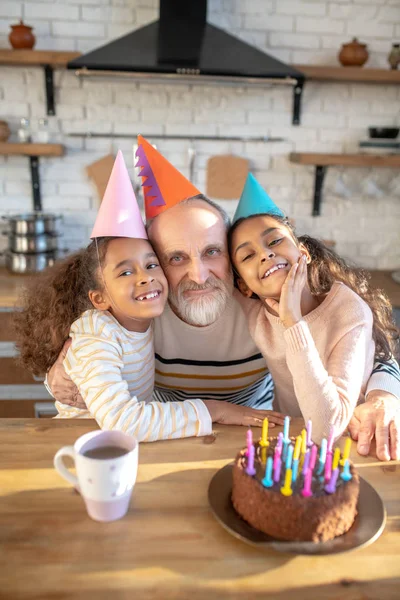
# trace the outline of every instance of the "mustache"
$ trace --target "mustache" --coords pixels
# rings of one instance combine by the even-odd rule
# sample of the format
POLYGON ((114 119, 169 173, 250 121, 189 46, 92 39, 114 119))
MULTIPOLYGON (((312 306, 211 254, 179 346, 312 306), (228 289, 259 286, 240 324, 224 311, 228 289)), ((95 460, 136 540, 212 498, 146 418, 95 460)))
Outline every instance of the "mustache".
POLYGON ((221 281, 215 277, 211 276, 202 284, 198 284, 191 280, 186 281, 182 281, 179 286, 179 290, 182 294, 182 292, 196 290, 194 291, 209 289, 214 289, 223 290, 226 288, 221 281))

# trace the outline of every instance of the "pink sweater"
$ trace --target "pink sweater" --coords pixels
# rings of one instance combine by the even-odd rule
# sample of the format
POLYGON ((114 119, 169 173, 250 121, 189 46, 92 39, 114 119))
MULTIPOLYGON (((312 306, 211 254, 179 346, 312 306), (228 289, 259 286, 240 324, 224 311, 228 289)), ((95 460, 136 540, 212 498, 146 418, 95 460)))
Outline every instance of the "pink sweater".
POLYGON ((249 325, 252 336, 266 359, 275 384, 275 397, 274 408, 290 416, 302 416, 305 421, 311 418, 313 426, 313 440, 318 443, 329 434, 331 424, 335 426, 337 435, 341 434, 347 426, 357 403, 363 401, 367 383, 373 368, 375 346, 372 336, 373 317, 370 308, 360 297, 344 284, 336 282, 321 304, 293 327, 285 329, 279 318, 268 313, 262 304, 256 303, 249 315, 249 325))

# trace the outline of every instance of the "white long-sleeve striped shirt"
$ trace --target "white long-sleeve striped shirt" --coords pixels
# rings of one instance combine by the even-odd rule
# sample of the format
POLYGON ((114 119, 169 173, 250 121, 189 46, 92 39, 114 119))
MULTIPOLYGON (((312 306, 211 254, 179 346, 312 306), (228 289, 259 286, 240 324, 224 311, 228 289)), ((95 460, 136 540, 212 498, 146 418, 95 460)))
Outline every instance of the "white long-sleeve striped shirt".
POLYGON ((180 402, 165 403, 152 401, 154 382, 154 350, 152 325, 145 333, 132 332, 123 328, 108 311, 88 310, 71 326, 70 335, 72 342, 64 361, 65 370, 77 386, 89 410, 81 410, 56 402, 59 418, 95 418, 101 428, 119 430, 136 436, 139 441, 152 441, 163 439, 205 435, 211 433, 212 425, 209 413, 203 402, 197 399, 180 402))

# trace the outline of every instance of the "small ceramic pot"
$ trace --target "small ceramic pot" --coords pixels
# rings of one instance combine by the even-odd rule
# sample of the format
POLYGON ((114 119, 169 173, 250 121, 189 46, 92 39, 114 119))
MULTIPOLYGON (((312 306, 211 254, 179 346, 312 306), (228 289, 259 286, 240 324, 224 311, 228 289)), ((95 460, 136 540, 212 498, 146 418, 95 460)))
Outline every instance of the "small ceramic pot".
POLYGON ((9 39, 11 46, 15 49, 31 49, 34 47, 36 39, 32 32, 33 28, 24 24, 21 19, 18 25, 11 25, 12 32, 9 35, 9 39))
POLYGON ((9 128, 8 123, 5 121, 0 121, 0 142, 5 142, 7 141, 9 137, 11 132, 9 128))
POLYGON ((344 66, 357 66, 361 67, 368 61, 369 55, 366 44, 362 44, 358 42, 357 38, 353 38, 352 42, 345 44, 343 44, 340 52, 338 56, 340 63, 344 66))
POLYGON ((388 57, 388 61, 392 69, 397 69, 399 64, 400 64, 400 44, 393 44, 392 47, 391 52, 390 52, 388 57))

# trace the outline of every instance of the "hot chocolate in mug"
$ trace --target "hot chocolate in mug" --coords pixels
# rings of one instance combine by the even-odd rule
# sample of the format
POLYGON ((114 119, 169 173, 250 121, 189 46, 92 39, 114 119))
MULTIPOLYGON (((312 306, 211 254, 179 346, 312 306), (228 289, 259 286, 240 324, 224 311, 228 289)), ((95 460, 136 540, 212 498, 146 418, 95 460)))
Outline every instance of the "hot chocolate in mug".
POLYGON ((135 438, 118 431, 94 431, 79 437, 73 446, 65 446, 58 451, 54 458, 54 466, 61 476, 73 485, 78 488, 85 502, 88 513, 91 518, 98 521, 112 521, 123 517, 127 512, 133 488, 136 480, 138 463, 138 443, 135 438), (69 456, 75 461, 77 477, 67 469, 63 461, 63 456, 69 456))

